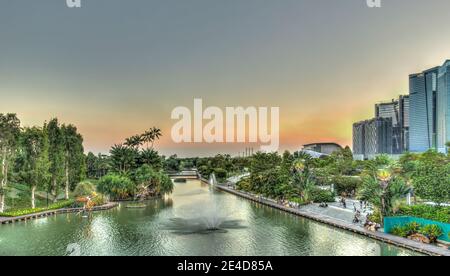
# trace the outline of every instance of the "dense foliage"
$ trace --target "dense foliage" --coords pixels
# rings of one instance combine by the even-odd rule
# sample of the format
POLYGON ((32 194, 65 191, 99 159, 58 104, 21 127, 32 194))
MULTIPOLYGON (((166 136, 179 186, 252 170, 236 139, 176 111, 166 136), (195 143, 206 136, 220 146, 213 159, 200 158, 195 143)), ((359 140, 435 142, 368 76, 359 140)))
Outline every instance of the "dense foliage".
MULTIPOLYGON (((122 144, 114 145, 110 151, 110 156, 96 156, 92 154, 87 155, 89 162, 88 166, 91 175, 104 175, 99 179, 97 190, 114 200, 143 199, 151 197, 164 195, 172 192, 173 188, 173 183, 164 171, 165 165, 165 158, 161 157, 153 148, 155 141, 160 138, 162 134, 160 130, 156 128, 152 128, 143 134, 130 137, 122 144), (99 167, 105 159, 109 161, 108 166, 99 167)), ((176 159, 172 157, 172 162, 176 159)))
POLYGON ((55 203, 51 204, 48 208, 34 208, 15 210, 10 210, 6 212, 2 213, 0 213, 0 217, 14 217, 21 216, 38 213, 47 211, 56 210, 69 207, 73 207, 76 204, 74 200, 65 200, 55 203))
POLYGON ((20 121, 15 114, 0 114, 0 155, 2 167, 0 171, 0 212, 5 210, 5 200, 9 191, 8 182, 23 183, 30 187, 30 205, 32 209, 36 207, 36 192, 41 191, 47 191, 51 196, 50 200, 54 202, 63 197, 69 200, 69 194, 81 180, 85 179, 85 160, 82 136, 77 132, 77 128, 72 125, 61 125, 55 117, 41 127, 20 127, 20 121), (64 195, 60 197, 60 190, 64 190, 64 195))
POLYGON ((400 206, 396 214, 396 215, 401 216, 406 216, 417 217, 436 221, 446 223, 450 223, 450 207, 439 207, 428 205, 419 204, 419 205, 408 206, 404 205, 400 206))

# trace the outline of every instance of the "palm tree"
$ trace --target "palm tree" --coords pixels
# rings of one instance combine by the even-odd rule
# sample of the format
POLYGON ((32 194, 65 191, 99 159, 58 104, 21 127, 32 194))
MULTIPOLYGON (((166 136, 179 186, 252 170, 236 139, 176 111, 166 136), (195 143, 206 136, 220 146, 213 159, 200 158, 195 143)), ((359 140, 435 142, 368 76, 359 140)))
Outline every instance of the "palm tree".
POLYGON ((124 145, 131 148, 136 149, 137 149, 143 144, 144 140, 142 136, 140 135, 134 135, 134 136, 127 138, 126 139, 124 145))
POLYGON ((410 192, 410 189, 400 177, 396 177, 392 171, 387 169, 380 169, 378 172, 376 177, 372 176, 368 176, 364 179, 363 186, 360 192, 360 198, 370 203, 380 211, 381 219, 381 225, 385 217, 393 213, 395 203, 410 192))
POLYGON ((159 139, 162 135, 162 133, 161 129, 154 127, 147 131, 142 135, 141 135, 143 142, 147 143, 147 149, 149 149, 149 144, 150 142, 151 146, 150 148, 153 149, 154 142, 159 139))
POLYGON ((292 168, 293 178, 293 182, 294 186, 298 188, 301 197, 304 201, 308 201, 311 190, 315 187, 315 182, 313 178, 307 165, 307 161, 306 161, 302 159, 297 159, 294 163, 292 168))

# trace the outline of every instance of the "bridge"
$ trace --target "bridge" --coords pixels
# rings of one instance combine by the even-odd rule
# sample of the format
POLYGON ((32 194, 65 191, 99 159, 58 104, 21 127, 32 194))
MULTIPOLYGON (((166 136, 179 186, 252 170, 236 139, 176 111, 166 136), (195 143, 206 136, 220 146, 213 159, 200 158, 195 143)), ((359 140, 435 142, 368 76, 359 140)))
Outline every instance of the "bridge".
POLYGON ((180 172, 174 172, 168 173, 169 177, 172 179, 200 179, 201 177, 197 170, 193 169, 195 170, 184 170, 180 172))

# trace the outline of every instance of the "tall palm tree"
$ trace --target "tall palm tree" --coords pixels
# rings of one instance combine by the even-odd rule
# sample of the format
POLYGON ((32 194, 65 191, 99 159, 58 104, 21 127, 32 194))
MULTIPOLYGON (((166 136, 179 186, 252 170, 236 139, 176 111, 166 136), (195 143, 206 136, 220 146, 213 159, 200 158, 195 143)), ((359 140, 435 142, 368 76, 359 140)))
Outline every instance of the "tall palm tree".
POLYGON ((407 195, 411 190, 402 179, 394 174, 392 170, 386 169, 382 169, 377 172, 376 178, 372 175, 368 176, 364 179, 362 188, 360 191, 360 198, 370 203, 380 211, 381 219, 381 224, 383 224, 384 217, 392 215, 395 203, 400 199, 407 195))
POLYGON ((126 139, 124 145, 126 146, 134 149, 138 149, 143 144, 144 140, 142 136, 140 135, 134 135, 134 136, 127 138, 126 139))
POLYGON ((157 140, 162 136, 162 132, 161 129, 154 127, 153 127, 147 131, 141 136, 144 143, 145 142, 147 145, 147 149, 151 148, 152 149, 153 149, 154 143, 157 140), (151 144, 150 148, 149 145, 149 144, 151 144))

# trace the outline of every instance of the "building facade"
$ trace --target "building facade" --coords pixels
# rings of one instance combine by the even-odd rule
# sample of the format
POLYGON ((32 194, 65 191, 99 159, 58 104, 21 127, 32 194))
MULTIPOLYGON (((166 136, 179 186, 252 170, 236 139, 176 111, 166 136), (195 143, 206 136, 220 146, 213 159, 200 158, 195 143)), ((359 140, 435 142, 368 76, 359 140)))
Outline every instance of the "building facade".
POLYGON ((375 114, 376 118, 390 118, 392 121, 392 131, 393 135, 392 148, 392 154, 401 154, 404 152, 409 150, 409 96, 400 96, 399 99, 392 100, 391 102, 381 103, 375 105, 375 114))
POLYGON ((410 116, 409 137, 410 151, 415 152, 423 152, 432 149, 436 149, 441 152, 447 152, 446 144, 450 139, 450 82, 450 61, 446 61, 443 66, 435 67, 418 74, 413 74, 409 76, 410 90, 410 116))
POLYGON ((312 151, 319 153, 325 154, 326 155, 330 155, 335 152, 343 149, 341 146, 335 143, 315 143, 311 144, 307 144, 303 146, 303 150, 307 150, 312 151))
POLYGON ((360 156, 365 159, 370 159, 379 154, 393 154, 393 148, 392 144, 393 140, 393 124, 391 118, 380 118, 382 117, 356 123, 353 126, 353 152, 355 156, 360 156))

